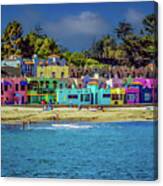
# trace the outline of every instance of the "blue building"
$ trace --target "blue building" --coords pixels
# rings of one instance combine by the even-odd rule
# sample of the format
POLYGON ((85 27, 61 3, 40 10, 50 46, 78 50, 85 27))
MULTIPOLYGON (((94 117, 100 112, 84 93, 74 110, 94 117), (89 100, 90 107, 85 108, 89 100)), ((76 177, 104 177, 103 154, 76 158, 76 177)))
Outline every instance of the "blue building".
POLYGON ((38 55, 34 55, 32 60, 30 60, 26 61, 21 58, 18 60, 20 60, 21 74, 24 76, 31 77, 35 77, 37 73, 37 68, 39 61, 38 57, 36 56, 38 55))
POLYGON ((139 82, 135 82, 129 86, 131 87, 129 88, 135 88, 139 89, 139 102, 142 103, 152 103, 153 101, 153 88, 151 88, 144 86, 140 83, 139 82))
POLYGON ((57 93, 57 103, 63 105, 78 105, 76 106, 89 105, 110 105, 110 89, 109 87, 103 88, 99 88, 99 84, 98 81, 90 81, 85 88, 79 88, 74 81, 70 83, 72 84, 67 87, 65 86, 66 82, 61 88, 61 84, 56 91, 57 93))

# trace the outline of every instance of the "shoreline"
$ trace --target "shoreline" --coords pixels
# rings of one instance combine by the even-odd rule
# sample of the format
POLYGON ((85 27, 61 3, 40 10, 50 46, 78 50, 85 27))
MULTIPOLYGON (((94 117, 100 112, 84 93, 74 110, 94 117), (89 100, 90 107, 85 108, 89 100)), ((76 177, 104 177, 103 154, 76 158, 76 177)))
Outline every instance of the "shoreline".
POLYGON ((9 124, 13 125, 18 124, 31 124, 29 123, 35 124, 45 122, 59 121, 57 122, 66 121, 77 121, 98 122, 123 122, 128 121, 126 122, 133 121, 153 121, 157 120, 157 108, 153 107, 133 107, 129 108, 125 107, 121 108, 120 107, 108 108, 104 108, 104 110, 89 109, 85 109, 79 110, 76 108, 55 108, 51 111, 43 111, 42 108, 17 107, 7 106, 3 107, 2 105, 1 110, 1 123, 4 124, 9 124))
MULTIPOLYGON (((67 124, 70 122, 70 120, 55 120, 54 122, 56 123, 51 123, 52 121, 53 120, 43 120, 45 121, 33 122, 28 125, 39 125, 54 124, 58 124, 56 125, 61 124, 62 126, 62 124, 66 124, 64 123, 61 123, 67 121, 68 123, 65 123, 67 124), (59 122, 57 123, 55 122, 59 122), (45 123, 46 122, 48 123, 45 123)), ((102 121, 101 122, 102 123, 112 124, 113 123, 119 123, 130 122, 128 123, 135 122, 158 122, 158 120, 127 120, 123 121, 124 120, 120 121, 102 121)), ((71 121, 71 122, 73 122, 69 124, 76 124, 74 123, 81 122, 88 122, 88 124, 93 124, 91 125, 98 123, 101 121, 89 121, 82 120, 78 121, 80 120, 72 120, 71 121)), ((22 124, 20 123, 3 123, 5 122, 1 123, 1 125, 5 125, 16 126, 22 126, 22 124)))

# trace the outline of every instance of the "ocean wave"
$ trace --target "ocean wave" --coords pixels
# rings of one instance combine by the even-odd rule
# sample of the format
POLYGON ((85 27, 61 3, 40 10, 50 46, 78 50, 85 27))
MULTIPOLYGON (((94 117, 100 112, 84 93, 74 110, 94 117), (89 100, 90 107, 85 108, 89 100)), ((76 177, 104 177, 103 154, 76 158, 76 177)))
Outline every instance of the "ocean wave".
POLYGON ((52 124, 49 126, 29 126, 23 130, 50 130, 65 129, 88 129, 94 127, 91 125, 86 125, 72 124, 52 124))
POLYGON ((55 128, 66 128, 79 129, 86 129, 91 128, 94 126, 88 125, 84 125, 70 124, 53 124, 51 125, 55 128))

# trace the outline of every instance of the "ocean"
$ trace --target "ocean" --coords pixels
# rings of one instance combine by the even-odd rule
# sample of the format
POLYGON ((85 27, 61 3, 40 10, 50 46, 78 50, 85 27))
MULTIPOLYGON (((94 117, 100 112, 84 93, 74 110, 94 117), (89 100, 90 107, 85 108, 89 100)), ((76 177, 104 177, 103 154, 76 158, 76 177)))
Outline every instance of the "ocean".
POLYGON ((157 179, 157 122, 148 121, 144 122, 122 122, 102 123, 80 122, 72 122, 68 122, 32 124, 24 129, 19 125, 2 125, 1 130, 1 139, 2 137, 1 148, 2 159, 1 166, 1 175, 4 177, 24 177, 47 178, 78 179, 133 180, 153 180, 157 179))

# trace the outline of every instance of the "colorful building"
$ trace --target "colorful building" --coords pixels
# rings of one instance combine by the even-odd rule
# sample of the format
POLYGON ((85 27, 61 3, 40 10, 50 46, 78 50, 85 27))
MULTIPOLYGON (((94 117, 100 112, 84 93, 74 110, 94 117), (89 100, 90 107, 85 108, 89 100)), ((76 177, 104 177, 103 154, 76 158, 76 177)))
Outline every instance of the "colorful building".
POLYGON ((52 55, 50 56, 49 56, 48 60, 43 62, 44 61, 40 61, 38 64, 37 69, 37 77, 40 78, 38 77, 54 78, 60 79, 61 78, 68 78, 69 76, 69 68, 66 64, 66 63, 65 59, 60 59, 60 57, 56 55, 52 55))
POLYGON ((85 105, 109 105, 110 103, 110 88, 99 88, 99 84, 98 80, 90 80, 85 88, 84 81, 82 85, 81 82, 77 84, 77 80, 76 79, 72 79, 72 80, 70 83, 66 82, 70 85, 68 87, 64 85, 62 89, 60 88, 57 89, 57 103, 63 105, 76 105, 80 106, 85 105))
POLYGON ((132 87, 136 87, 139 88, 140 92, 140 103, 156 103, 157 101, 157 95, 158 97, 157 88, 157 80, 152 78, 152 79, 141 78, 137 78, 133 80, 132 87))
POLYGON ((22 76, 31 77, 35 77, 37 73, 37 68, 39 60, 37 56, 38 55, 34 55, 32 60, 24 60, 21 58, 20 57, 20 62, 21 72, 22 76))
MULTIPOLYGON (((62 79, 40 77, 40 78, 35 77, 25 78, 20 77, 18 78, 1 78, 1 104, 40 104, 43 100, 47 103, 51 103, 61 105, 78 105, 76 106, 89 105, 105 106, 114 105, 132 104, 145 103, 157 103, 157 91, 158 91, 156 79, 150 79, 138 78, 134 79, 132 83, 128 84, 127 87, 122 86, 123 87, 112 87, 113 83, 101 78, 92 78, 88 76, 82 79, 72 78, 60 78, 62 79)), ((121 85, 121 80, 120 83, 119 85, 121 85)))
POLYGON ((56 91, 57 93, 57 103, 63 105, 81 105, 90 104, 90 90, 82 87, 81 82, 79 83, 77 79, 63 79, 58 81, 58 87, 56 91))
POLYGON ((37 69, 37 77, 39 78, 43 77, 50 78, 58 78, 56 79, 64 78, 68 78, 69 76, 69 70, 68 66, 51 66, 47 65, 49 66, 38 66, 37 69))
POLYGON ((125 90, 125 102, 128 104, 135 104, 140 102, 140 89, 137 87, 133 87, 129 85, 128 86, 125 90))
POLYGON ((125 90, 124 88, 111 88, 111 92, 110 90, 111 94, 111 105, 123 105, 124 104, 125 90))
POLYGON ((90 105, 91 103, 91 94, 90 89, 85 88, 81 89, 77 89, 75 88, 69 89, 67 88, 62 90, 60 89, 57 90, 58 104, 65 105, 78 105, 76 106, 83 105, 90 105))
POLYGON ((2 78, 1 81, 1 103, 4 104, 26 104, 27 102, 27 81, 23 78, 2 78))
POLYGON ((56 79, 48 78, 27 78, 28 84, 28 89, 27 93, 28 103, 33 104, 40 104, 42 100, 46 101, 48 103, 50 102, 55 104, 57 99, 56 96, 57 81, 56 79))

